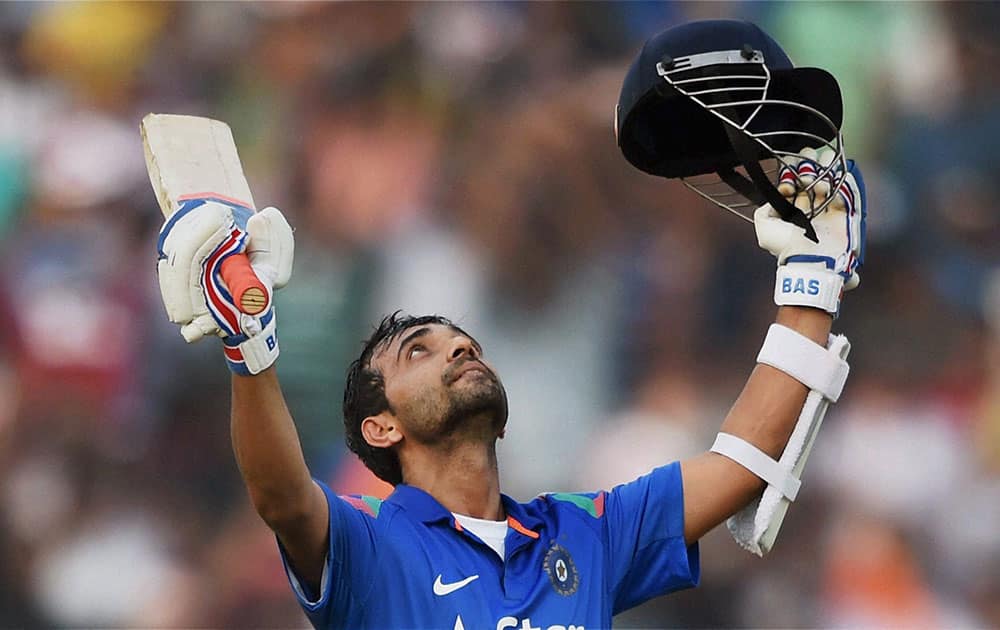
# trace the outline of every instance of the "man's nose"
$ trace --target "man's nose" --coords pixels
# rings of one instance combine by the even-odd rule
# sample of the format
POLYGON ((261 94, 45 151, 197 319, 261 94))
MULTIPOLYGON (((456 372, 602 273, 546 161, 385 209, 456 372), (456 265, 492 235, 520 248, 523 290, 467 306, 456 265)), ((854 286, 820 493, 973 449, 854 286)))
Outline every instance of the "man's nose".
POLYGON ((467 338, 462 337, 454 339, 449 356, 452 361, 464 357, 468 359, 476 359, 478 354, 474 344, 467 338))

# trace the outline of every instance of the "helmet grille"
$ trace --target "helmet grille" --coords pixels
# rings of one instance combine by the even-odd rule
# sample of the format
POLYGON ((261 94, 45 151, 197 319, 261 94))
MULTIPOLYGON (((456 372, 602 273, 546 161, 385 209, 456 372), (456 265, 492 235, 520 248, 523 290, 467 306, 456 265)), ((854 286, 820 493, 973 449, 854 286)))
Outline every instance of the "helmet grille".
POLYGON ((827 208, 835 196, 829 195, 821 203, 815 204, 811 193, 816 184, 826 179, 834 190, 839 188, 848 174, 841 130, 827 115, 809 104, 794 99, 795 95, 774 94, 771 73, 760 51, 745 47, 741 50, 717 51, 676 58, 666 57, 656 65, 657 74, 664 79, 663 89, 683 96, 723 123, 744 165, 728 171, 681 178, 685 185, 715 204, 752 223, 752 211, 766 201, 760 193, 760 173, 764 174, 770 187, 780 176, 784 182, 790 177, 795 179, 799 188, 809 194, 809 210, 803 212, 809 220, 827 208), (824 155, 823 163, 815 165, 816 177, 804 182, 795 169, 799 162, 809 158, 801 152, 809 147, 824 155), (746 168, 752 163, 759 165, 759 170, 746 168), (735 142, 738 137, 747 141, 735 142))

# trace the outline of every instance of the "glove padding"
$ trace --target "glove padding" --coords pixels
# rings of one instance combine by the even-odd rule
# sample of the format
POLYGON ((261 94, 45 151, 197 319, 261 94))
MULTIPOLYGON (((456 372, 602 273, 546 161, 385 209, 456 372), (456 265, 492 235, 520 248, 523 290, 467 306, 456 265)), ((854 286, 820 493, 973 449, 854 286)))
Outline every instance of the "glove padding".
POLYGON ((279 210, 271 207, 254 214, 250 209, 218 199, 199 199, 186 202, 165 224, 160 233, 158 271, 161 293, 170 321, 181 325, 181 333, 189 344, 209 334, 223 337, 227 361, 231 370, 240 374, 256 374, 272 364, 278 355, 272 292, 288 283, 292 268, 294 245, 292 230, 279 210), (220 275, 221 264, 228 256, 243 252, 247 252, 252 267, 268 292, 270 307, 255 317, 240 312, 220 275))
MULTIPOLYGON (((861 282, 857 271, 863 265, 866 215, 865 187, 860 170, 852 160, 847 160, 848 173, 827 208, 811 220, 819 242, 815 243, 806 238, 802 229, 781 219, 777 212, 768 204, 757 209, 753 217, 759 245, 777 257, 778 267, 774 298, 776 304, 814 307, 838 314, 842 292, 855 288, 861 282)), ((778 190, 798 208, 807 213, 814 207, 823 204, 841 175, 840 166, 836 167, 809 191, 804 190, 832 160, 835 154, 827 149, 817 155, 814 149, 804 149, 801 153, 805 158, 792 165, 795 171, 785 166, 780 174, 778 190)))

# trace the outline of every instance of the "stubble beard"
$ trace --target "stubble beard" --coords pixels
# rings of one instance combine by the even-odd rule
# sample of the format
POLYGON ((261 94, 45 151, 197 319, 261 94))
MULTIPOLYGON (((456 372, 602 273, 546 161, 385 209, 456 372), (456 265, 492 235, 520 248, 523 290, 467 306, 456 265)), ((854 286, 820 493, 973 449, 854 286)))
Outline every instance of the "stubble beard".
POLYGON ((508 412, 506 392, 495 373, 479 361, 469 359, 451 365, 442 375, 443 399, 432 423, 436 429, 433 433, 437 441, 446 442, 463 441, 480 441, 493 443, 501 433, 506 423, 508 412), (472 362, 482 371, 465 371, 472 362))
POLYGON ((475 441, 492 444, 501 434, 506 424, 508 412, 507 396, 502 384, 496 375, 483 366, 483 372, 454 376, 464 365, 454 366, 442 375, 441 387, 427 392, 420 403, 410 408, 408 415, 409 438, 426 445, 444 446, 475 441))
POLYGON ((508 413, 508 404, 505 390, 497 377, 489 372, 485 372, 462 377, 466 379, 475 379, 470 383, 454 383, 448 387, 448 408, 441 418, 441 436, 454 434, 476 437, 491 441, 497 438, 506 424, 508 413))

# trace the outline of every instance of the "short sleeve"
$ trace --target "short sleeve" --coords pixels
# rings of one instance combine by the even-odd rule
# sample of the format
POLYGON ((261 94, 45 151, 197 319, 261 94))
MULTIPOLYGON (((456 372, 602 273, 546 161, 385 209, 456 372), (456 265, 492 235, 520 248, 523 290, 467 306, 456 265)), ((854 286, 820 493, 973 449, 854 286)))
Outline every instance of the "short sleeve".
POLYGON ((382 501, 371 497, 337 496, 324 482, 316 481, 326 496, 329 509, 328 547, 320 585, 319 592, 314 592, 303 583, 295 572, 280 541, 278 545, 286 575, 300 605, 316 628, 333 628, 345 622, 351 616, 351 606, 359 604, 358 599, 366 594, 373 577, 375 549, 375 520, 382 501))
POLYGON ((606 499, 607 547, 609 566, 609 585, 614 614, 629 609, 655 596, 698 585, 700 570, 697 542, 689 547, 684 541, 684 512, 683 489, 680 466, 677 462, 656 469, 629 483, 619 486, 608 492, 606 499))

